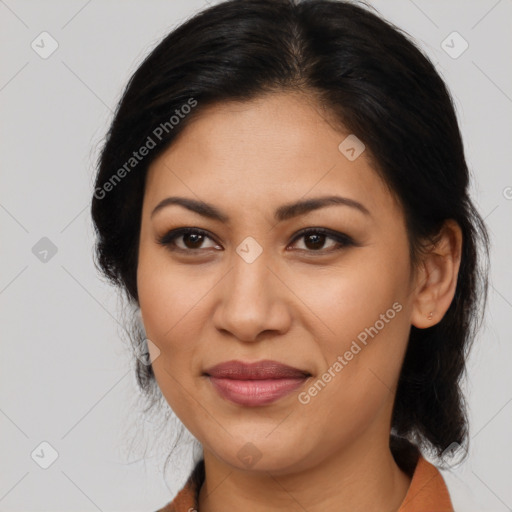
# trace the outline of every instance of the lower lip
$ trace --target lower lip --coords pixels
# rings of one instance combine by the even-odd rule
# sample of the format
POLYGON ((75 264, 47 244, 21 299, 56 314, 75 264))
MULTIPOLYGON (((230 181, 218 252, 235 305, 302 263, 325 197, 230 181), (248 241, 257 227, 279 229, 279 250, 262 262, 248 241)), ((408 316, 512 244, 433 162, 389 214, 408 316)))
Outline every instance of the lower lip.
POLYGON ((266 379, 260 380, 238 380, 223 378, 218 378, 209 376, 209 380, 220 395, 234 403, 245 406, 259 406, 268 404, 276 401, 292 392, 301 386, 307 379, 307 377, 301 378, 266 379))

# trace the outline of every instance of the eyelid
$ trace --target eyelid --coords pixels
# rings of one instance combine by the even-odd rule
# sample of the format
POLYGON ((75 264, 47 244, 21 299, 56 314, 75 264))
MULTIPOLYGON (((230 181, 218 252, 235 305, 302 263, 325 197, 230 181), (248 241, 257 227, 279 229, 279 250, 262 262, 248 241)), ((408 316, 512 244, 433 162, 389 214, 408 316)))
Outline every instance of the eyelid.
MULTIPOLYGON (((335 231, 327 228, 319 227, 307 227, 309 228, 304 228, 298 231, 292 239, 291 244, 295 243, 299 239, 311 233, 320 234, 324 235, 329 238, 344 246, 357 245, 353 239, 349 236, 341 232, 335 231)), ((321 254, 322 250, 315 251, 311 250, 307 251, 308 252, 313 253, 317 252, 321 254)), ((323 252, 333 252, 333 250, 328 251, 323 252)))
MULTIPOLYGON (((168 231, 161 236, 157 236, 157 242, 162 245, 168 247, 172 245, 175 240, 181 236, 191 233, 203 235, 219 245, 217 241, 213 238, 209 232, 205 230, 200 228, 190 227, 183 227, 168 231)), ((176 250, 180 250, 184 252, 198 252, 200 249, 195 250, 191 249, 184 249, 177 247, 175 247, 176 250)))
MULTIPOLYGON (((328 239, 335 241, 339 246, 332 249, 307 250, 309 249, 294 249, 298 251, 311 254, 325 255, 336 251, 345 247, 354 246, 358 245, 351 237, 343 233, 326 228, 313 226, 302 229, 295 233, 291 241, 287 246, 292 245, 301 238, 309 234, 318 234, 323 235, 328 239)), ((174 241, 181 236, 192 233, 202 235, 211 240, 218 245, 220 245, 210 233, 204 229, 192 227, 184 227, 169 230, 161 236, 157 237, 157 242, 162 245, 172 250, 190 254, 197 253, 206 250, 201 248, 195 249, 184 249, 175 245, 174 241)), ((206 249, 212 249, 211 247, 206 249)))

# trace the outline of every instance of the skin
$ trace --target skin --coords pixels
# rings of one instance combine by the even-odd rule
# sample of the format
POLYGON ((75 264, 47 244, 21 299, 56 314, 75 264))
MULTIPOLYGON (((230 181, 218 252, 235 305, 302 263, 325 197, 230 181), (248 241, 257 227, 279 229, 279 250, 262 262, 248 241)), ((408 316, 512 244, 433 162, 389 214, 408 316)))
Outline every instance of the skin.
POLYGON ((440 321, 453 299, 460 260, 461 233, 457 224, 448 220, 439 242, 414 270, 409 262, 408 243, 402 208, 372 168, 367 150, 351 162, 337 148, 347 135, 328 122, 327 114, 304 94, 282 92, 243 103, 231 102, 207 107, 149 167, 143 204, 137 277, 140 307, 147 336, 161 352, 150 348, 156 380, 172 410, 203 446, 206 472, 199 505, 201 512, 230 510, 265 511, 397 511, 405 496, 411 479, 398 468, 388 447, 393 400, 411 325, 426 328, 440 321), (302 388, 267 406, 243 407, 219 396, 203 372, 214 364, 233 359, 248 361, 271 359, 308 371, 312 375, 302 388), (397 302, 403 307, 307 405, 300 402, 297 397, 330 368, 364 329, 374 325, 397 302), (361 202, 370 215, 345 205, 332 205, 279 222, 273 218, 274 210, 286 203, 334 194, 361 202), (179 196, 209 202, 231 219, 227 222, 209 219, 178 205, 167 206, 150 216, 156 205, 168 196, 179 196), (157 238, 178 227, 201 228, 209 233, 202 243, 184 236, 174 241, 181 251, 160 245, 157 238), (347 235, 357 244, 340 247, 332 238, 295 237, 299 229, 324 227, 347 235), (250 235, 263 251, 251 264, 235 250, 250 235), (259 458, 251 467, 237 456, 243 447, 259 458))

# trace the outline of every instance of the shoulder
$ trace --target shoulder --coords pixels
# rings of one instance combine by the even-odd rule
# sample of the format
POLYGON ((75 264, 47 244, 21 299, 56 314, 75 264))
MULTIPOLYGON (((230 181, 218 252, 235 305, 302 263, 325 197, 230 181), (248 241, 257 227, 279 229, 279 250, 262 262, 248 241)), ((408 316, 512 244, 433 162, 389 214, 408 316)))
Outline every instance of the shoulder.
POLYGON ((197 512, 198 506, 198 497, 201 486, 204 480, 204 460, 200 459, 197 463, 186 482, 184 486, 178 493, 173 500, 162 508, 157 510, 156 512, 197 512))
POLYGON ((435 509, 438 512, 454 512, 453 505, 446 485, 442 475, 439 470, 422 456, 420 456, 416 465, 408 492, 398 512, 430 512, 435 509))

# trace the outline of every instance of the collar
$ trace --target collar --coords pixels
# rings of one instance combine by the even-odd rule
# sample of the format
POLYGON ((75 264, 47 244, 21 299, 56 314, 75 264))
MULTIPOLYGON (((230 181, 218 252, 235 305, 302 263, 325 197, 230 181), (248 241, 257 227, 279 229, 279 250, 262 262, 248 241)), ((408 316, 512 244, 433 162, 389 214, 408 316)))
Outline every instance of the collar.
MULTIPOLYGON (((397 512, 455 512, 445 482, 439 470, 420 455, 414 471, 408 492, 397 512)), ((173 500, 156 512, 198 512, 198 498, 200 489, 204 479, 204 462, 202 458, 196 465, 186 483, 173 500)))

